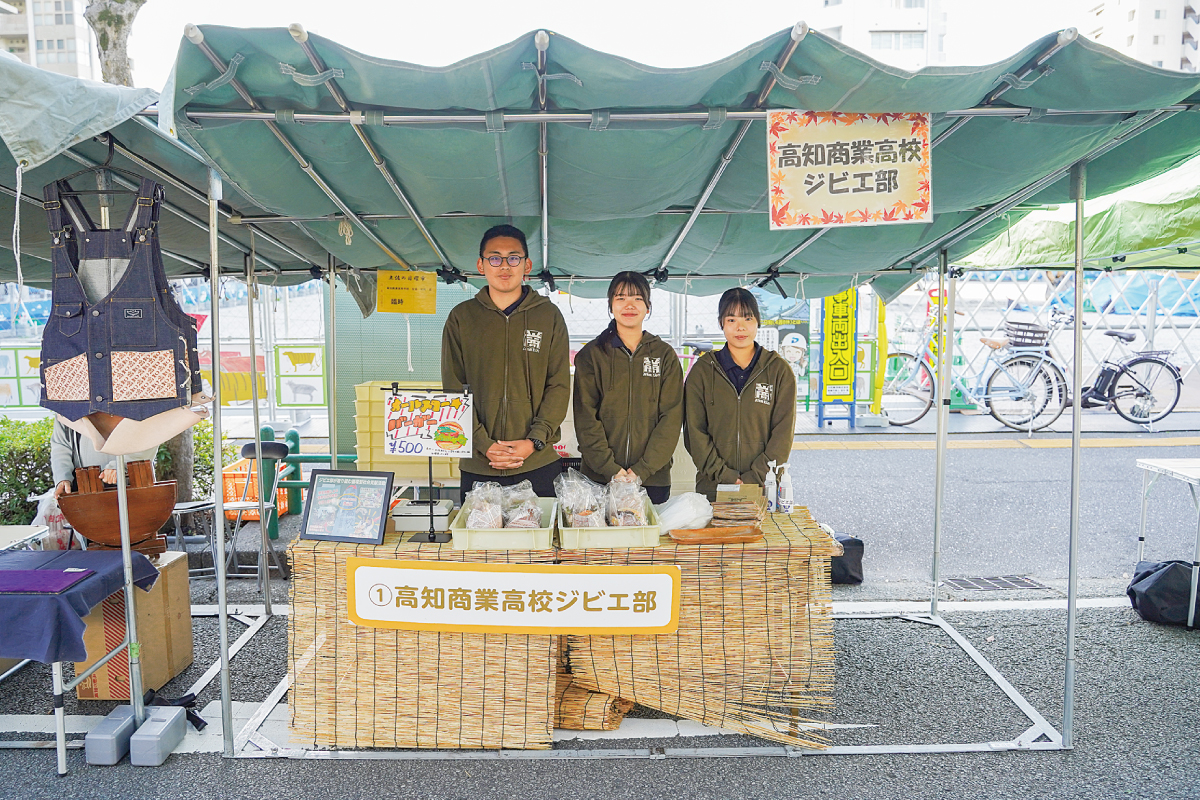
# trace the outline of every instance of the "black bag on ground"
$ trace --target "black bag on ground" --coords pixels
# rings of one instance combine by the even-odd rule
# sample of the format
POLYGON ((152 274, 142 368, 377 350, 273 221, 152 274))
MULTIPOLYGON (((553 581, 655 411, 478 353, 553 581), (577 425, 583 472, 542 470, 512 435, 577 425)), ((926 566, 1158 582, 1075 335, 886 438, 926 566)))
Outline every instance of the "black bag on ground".
POLYGON ((843 545, 844 555, 831 558, 831 583, 836 584, 861 584, 864 579, 863 565, 864 545, 863 541, 855 537, 835 533, 834 538, 843 545))
MULTIPOLYGON (((1163 562, 1139 562, 1127 591, 1134 610, 1146 621, 1175 625, 1186 625, 1191 587, 1191 567, 1190 562, 1176 560, 1163 562)), ((1200 624, 1200 601, 1198 601, 1195 621, 1200 624)))

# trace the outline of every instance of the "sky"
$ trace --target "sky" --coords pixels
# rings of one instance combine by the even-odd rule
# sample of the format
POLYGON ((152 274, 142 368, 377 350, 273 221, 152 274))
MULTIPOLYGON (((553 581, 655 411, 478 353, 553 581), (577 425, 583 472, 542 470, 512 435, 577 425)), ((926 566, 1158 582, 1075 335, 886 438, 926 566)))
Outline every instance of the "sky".
MULTIPOLYGON (((294 22, 350 48, 372 56, 434 66, 449 64, 508 42, 543 27, 594 48, 658 67, 685 67, 711 62, 806 18, 823 0, 801 0, 791 3, 745 0, 727 5, 705 0, 604 0, 598 3, 573 0, 508 0, 502 3, 461 0, 421 3, 392 0, 342 0, 333 3, 298 0, 149 0, 136 17, 129 46, 135 84, 160 90, 168 77, 186 23, 252 27, 284 27, 294 22)), ((942 8, 949 16, 949 32, 946 39, 947 65, 986 64, 1006 58, 1041 36, 1066 27, 1086 25, 1085 13, 1095 0, 1002 0, 991 0, 942 0, 942 8)))

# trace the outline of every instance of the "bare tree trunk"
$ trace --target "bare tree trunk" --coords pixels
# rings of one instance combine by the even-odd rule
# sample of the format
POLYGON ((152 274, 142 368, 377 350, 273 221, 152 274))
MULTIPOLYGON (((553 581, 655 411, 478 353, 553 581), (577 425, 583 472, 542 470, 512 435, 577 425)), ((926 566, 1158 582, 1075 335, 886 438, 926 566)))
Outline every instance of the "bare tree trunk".
POLYGON ((169 440, 165 444, 171 455, 172 473, 171 478, 177 482, 176 502, 192 502, 194 469, 194 449, 192 428, 188 428, 177 436, 169 440))
POLYGON ((129 86, 133 86, 127 46, 134 20, 141 7, 148 0, 92 0, 87 6, 84 15, 96 34, 103 80, 108 83, 129 86))

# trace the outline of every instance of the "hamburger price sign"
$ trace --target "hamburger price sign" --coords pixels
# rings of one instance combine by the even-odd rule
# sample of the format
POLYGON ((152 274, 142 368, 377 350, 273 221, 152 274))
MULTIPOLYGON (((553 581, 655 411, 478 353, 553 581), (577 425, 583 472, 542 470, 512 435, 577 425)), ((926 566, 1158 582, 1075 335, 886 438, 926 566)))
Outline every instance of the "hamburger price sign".
POLYGON ((385 400, 384 450, 387 455, 464 458, 470 457, 472 449, 472 399, 470 394, 417 392, 404 392, 388 394, 385 400))

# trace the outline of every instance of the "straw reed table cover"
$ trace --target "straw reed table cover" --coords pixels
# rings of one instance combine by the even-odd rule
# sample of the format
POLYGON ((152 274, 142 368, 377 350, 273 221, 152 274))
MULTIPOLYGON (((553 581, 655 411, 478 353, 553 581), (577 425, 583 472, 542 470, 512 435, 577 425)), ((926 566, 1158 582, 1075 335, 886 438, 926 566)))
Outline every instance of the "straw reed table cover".
POLYGON ((789 515, 773 514, 763 523, 764 541, 733 545, 677 545, 665 537, 657 548, 524 551, 454 551, 449 545, 409 544, 393 533, 379 546, 297 540, 289 547, 293 568, 290 648, 293 743, 343 748, 550 748, 552 723, 576 720, 574 727, 615 727, 630 701, 703 723, 797 746, 820 747, 825 743, 801 713, 829 709, 833 684, 833 650, 829 560, 842 549, 802 508, 789 515), (349 556, 478 563, 677 564, 683 573, 678 632, 659 636, 555 636, 414 632, 356 626, 348 622, 345 579, 349 556), (564 643, 571 676, 555 676, 558 639, 564 643))
POLYGON ((566 636, 573 684, 696 721, 796 746, 821 747, 825 741, 807 726, 817 721, 802 717, 803 712, 830 709, 833 684, 833 648, 829 559, 841 553, 841 546, 816 524, 805 508, 789 514, 772 514, 763 522, 764 541, 732 545, 677 545, 665 538, 658 547, 617 550, 558 551, 562 564, 677 564, 682 570, 682 592, 678 632, 659 636, 566 636))
POLYGON ((454 551, 450 545, 413 544, 402 540, 412 534, 389 534, 380 547, 298 539, 289 547, 292 569, 290 635, 292 741, 299 744, 345 748, 471 748, 550 749, 555 689, 555 636, 421 632, 354 626, 347 617, 346 578, 348 557, 488 563, 554 563, 555 551, 454 551))

